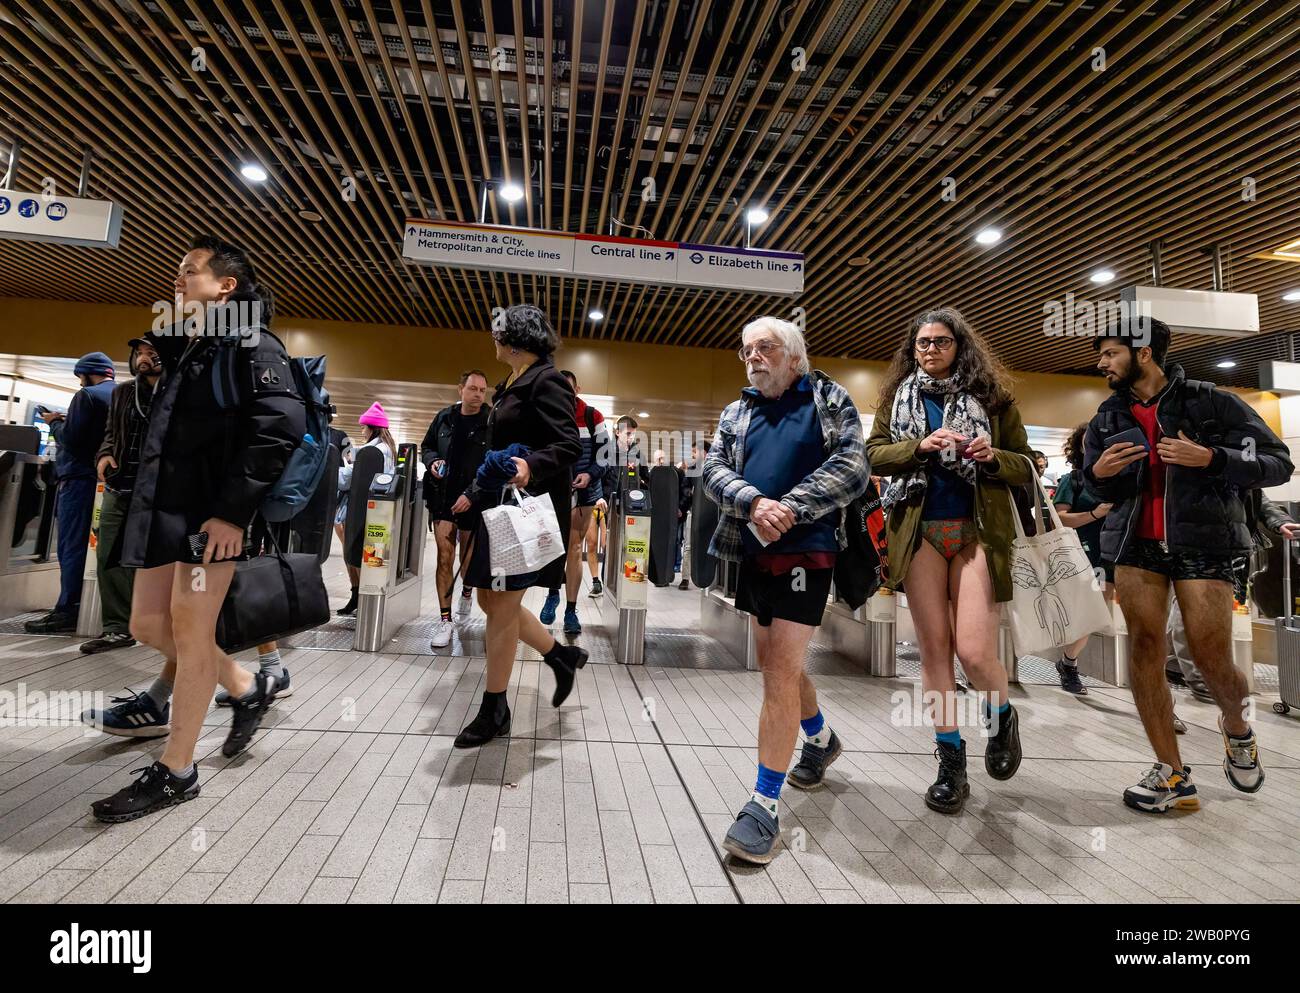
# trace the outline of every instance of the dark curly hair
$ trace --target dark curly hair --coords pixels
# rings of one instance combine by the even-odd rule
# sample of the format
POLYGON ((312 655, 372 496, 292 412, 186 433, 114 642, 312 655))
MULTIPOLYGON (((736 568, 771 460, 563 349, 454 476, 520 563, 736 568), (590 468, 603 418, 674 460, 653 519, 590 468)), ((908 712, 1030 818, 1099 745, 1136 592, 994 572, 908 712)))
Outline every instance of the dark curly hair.
POLYGON ((1075 427, 1071 432, 1064 446, 1063 453, 1066 460, 1073 470, 1078 471, 1083 468, 1084 460, 1084 449, 1083 440, 1089 423, 1085 422, 1075 427))
POLYGON ((970 327, 955 309, 944 307, 924 312, 913 319, 908 332, 896 351, 881 388, 877 409, 891 409, 894 396, 902 382, 918 368, 914 344, 918 331, 927 324, 938 323, 948 328, 956 341, 956 355, 949 374, 959 376, 965 391, 979 401, 989 415, 996 415, 1014 402, 1011 376, 1002 363, 993 355, 984 339, 970 327))
POLYGON ((499 322, 494 322, 493 337, 502 344, 544 357, 551 355, 559 347, 559 338, 544 311, 532 304, 517 304, 506 309, 499 322))

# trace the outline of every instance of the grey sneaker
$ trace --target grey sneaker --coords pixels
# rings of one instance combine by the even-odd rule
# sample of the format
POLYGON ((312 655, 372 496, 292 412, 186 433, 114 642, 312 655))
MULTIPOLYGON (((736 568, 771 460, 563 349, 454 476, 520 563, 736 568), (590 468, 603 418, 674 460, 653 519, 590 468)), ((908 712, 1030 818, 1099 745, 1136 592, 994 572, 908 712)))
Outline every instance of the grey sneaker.
POLYGON ((1224 728, 1222 717, 1219 717, 1219 727, 1223 738, 1226 754, 1223 764, 1225 774, 1232 786, 1238 790, 1247 793, 1259 792, 1265 777, 1258 755, 1257 739, 1253 731, 1248 739, 1238 739, 1230 737, 1224 728))
POLYGON ((832 730, 830 739, 825 749, 805 741, 799 761, 787 775, 787 783, 802 790, 815 790, 823 785, 825 770, 843 753, 842 744, 836 733, 832 730))
POLYGON ((723 848, 736 859, 757 864, 765 864, 774 859, 780 836, 778 819, 751 799, 742 809, 724 839, 723 848))

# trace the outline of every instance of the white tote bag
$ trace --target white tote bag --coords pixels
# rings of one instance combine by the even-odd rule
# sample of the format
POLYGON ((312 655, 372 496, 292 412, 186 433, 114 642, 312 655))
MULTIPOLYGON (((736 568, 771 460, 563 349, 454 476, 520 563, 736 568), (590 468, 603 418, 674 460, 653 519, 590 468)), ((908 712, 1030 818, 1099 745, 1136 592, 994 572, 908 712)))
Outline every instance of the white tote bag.
POLYGON ((1013 595, 1008 611, 1015 647, 1019 654, 1030 654, 1068 645, 1092 633, 1114 634, 1110 610, 1075 529, 1063 525, 1036 472, 1031 469, 1036 488, 1035 533, 1026 536, 1012 494, 1008 493, 1016 535, 1012 545, 1011 572, 1013 595), (1045 503, 1053 525, 1051 530, 1043 530, 1041 508, 1045 503))
POLYGON ((510 485, 501 505, 483 511, 482 516, 489 544, 490 571, 495 576, 515 576, 535 571, 564 554, 564 547, 552 498, 548 493, 536 498, 522 493, 510 485), (511 494, 515 502, 509 502, 511 494))

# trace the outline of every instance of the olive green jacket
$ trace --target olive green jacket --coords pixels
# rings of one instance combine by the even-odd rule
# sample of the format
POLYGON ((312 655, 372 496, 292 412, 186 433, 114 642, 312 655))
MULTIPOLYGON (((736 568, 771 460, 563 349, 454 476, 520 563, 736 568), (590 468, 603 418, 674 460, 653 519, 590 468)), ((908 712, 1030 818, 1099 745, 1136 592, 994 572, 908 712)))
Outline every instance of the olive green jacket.
MULTIPOLYGON (((991 442, 996 457, 991 463, 979 463, 974 503, 976 532, 983 547, 998 603, 1012 599, 1012 583, 1010 573, 1011 546, 1015 535, 1012 506, 1008 498, 1011 488, 1032 482, 1032 457, 1023 423, 1016 407, 1012 404, 997 415, 990 416, 991 442)), ((875 417, 866 447, 872 474, 888 476, 920 470, 939 456, 917 452, 921 440, 891 441, 891 405, 884 405, 875 417)), ((920 539, 923 496, 900 502, 889 511, 887 525, 889 572, 887 587, 901 589, 920 539)))

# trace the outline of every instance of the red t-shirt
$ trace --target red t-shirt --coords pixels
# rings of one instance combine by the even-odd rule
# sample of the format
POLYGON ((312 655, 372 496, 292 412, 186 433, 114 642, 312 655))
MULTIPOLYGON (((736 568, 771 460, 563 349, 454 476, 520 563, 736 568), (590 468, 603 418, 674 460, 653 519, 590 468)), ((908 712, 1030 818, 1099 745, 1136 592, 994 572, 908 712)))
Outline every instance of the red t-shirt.
POLYGON ((1157 418, 1158 397, 1148 404, 1133 402, 1129 409, 1146 436, 1150 448, 1145 486, 1135 533, 1137 538, 1157 540, 1164 540, 1164 505, 1166 478, 1166 467, 1157 452, 1157 446, 1162 434, 1157 418))

